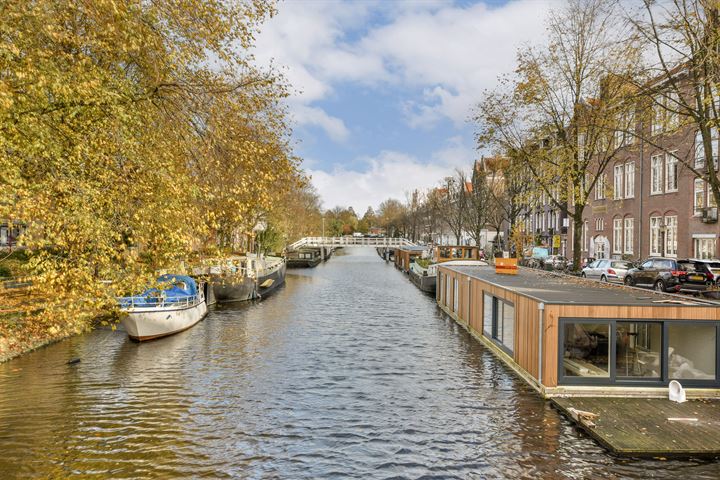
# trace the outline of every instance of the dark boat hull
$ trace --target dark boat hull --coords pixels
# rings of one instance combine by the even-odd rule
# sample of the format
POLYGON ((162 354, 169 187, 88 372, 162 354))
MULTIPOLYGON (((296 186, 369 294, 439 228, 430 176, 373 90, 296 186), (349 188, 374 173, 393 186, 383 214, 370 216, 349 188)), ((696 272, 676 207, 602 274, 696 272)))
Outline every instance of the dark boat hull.
POLYGON ((422 276, 418 274, 414 271, 410 269, 409 274, 410 279, 421 291, 434 294, 436 291, 436 276, 422 276))
POLYGON ((319 257, 312 259, 287 259, 287 268, 313 268, 320 264, 322 259, 319 257))
POLYGON ((258 294, 259 298, 264 298, 273 292, 285 282, 286 265, 284 262, 281 267, 267 275, 260 277, 258 284, 258 294))
POLYGON ((247 277, 238 277, 214 275, 211 278, 215 298, 218 303, 226 303, 246 301, 265 297, 271 293, 285 281, 286 266, 284 263, 282 266, 266 275, 260 276, 257 283, 252 279, 247 277))

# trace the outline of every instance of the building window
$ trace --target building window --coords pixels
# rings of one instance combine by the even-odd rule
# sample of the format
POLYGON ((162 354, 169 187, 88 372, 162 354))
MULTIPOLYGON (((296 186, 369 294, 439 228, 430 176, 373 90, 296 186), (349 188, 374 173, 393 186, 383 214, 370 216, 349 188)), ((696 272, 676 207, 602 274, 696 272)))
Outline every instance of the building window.
POLYGON ((624 221, 620 218, 614 218, 613 221, 613 253, 622 253, 622 223, 624 221))
POLYGON ((624 176, 623 169, 623 165, 616 165, 614 168, 614 186, 613 193, 614 199, 621 199, 623 193, 622 186, 623 174, 624 176))
POLYGON ((632 254, 633 252, 634 223, 634 218, 624 218, 624 254, 632 254))
POLYGON ((665 255, 673 257, 677 256, 677 216, 666 216, 665 219, 666 232, 665 237, 666 242, 665 249, 665 255))
POLYGON ((573 322, 575 323, 565 323, 563 333, 563 369, 565 377, 585 377, 610 378, 608 361, 609 351, 609 324, 573 322))
POLYGON ((661 365, 662 323, 640 322, 627 322, 617 321, 616 326, 616 346, 615 367, 616 377, 639 377, 660 379, 662 370, 661 365))
POLYGON ((601 173, 598 177, 596 182, 595 191, 595 200, 601 200, 605 199, 606 183, 606 173, 601 173))
POLYGON ((515 313, 513 304, 493 296, 486 293, 484 295, 484 309, 483 326, 484 334, 490 337, 501 344, 506 350, 512 353, 514 348, 514 331, 515 313))
POLYGON ((699 178, 694 179, 694 204, 693 202, 694 210, 694 215, 698 216, 702 214, 702 209, 704 208, 705 190, 705 182, 699 178))
POLYGON ((589 222, 585 221, 583 224, 581 232, 581 239, 582 251, 587 252, 588 250, 588 240, 589 222))
POLYGON ((634 198, 635 174, 635 162, 630 162, 625 164, 625 198, 634 198))
POLYGON ((678 189, 678 160, 674 153, 666 155, 665 169, 666 173, 665 178, 666 182, 665 189, 666 192, 676 192, 678 189))
POLYGON ((679 126, 680 122, 680 117, 679 113, 680 107, 679 100, 679 96, 677 92, 669 92, 664 99, 665 101, 665 116, 666 128, 669 130, 674 130, 679 126))
POLYGON ((651 194, 657 194, 662 193, 662 179, 663 159, 662 155, 655 155, 651 157, 651 194))
POLYGON ((658 256, 661 254, 660 249, 660 225, 662 217, 650 217, 650 255, 658 256))
POLYGON ((695 160, 694 165, 696 169, 703 168, 705 164, 705 156, 703 140, 701 130, 697 130, 695 138, 695 160))
POLYGON ((665 111, 662 104, 662 99, 657 98, 652 108, 652 113, 651 134, 656 135, 662 133, 664 126, 664 116, 665 111))
POLYGON ((595 227, 596 231, 603 231, 604 229, 604 219, 602 218, 597 218, 595 221, 595 227))
POLYGON ((683 322, 683 324, 672 323, 668 325, 668 374, 670 379, 712 380, 716 378, 716 327, 712 325, 688 325, 683 322))
POLYGON ((616 149, 630 144, 634 141, 635 125, 635 117, 634 112, 630 111, 619 115, 617 128, 614 134, 616 149))
POLYGON ((714 258, 716 249, 715 246, 716 241, 715 238, 693 238, 694 248, 694 257, 702 259, 710 259, 714 258))

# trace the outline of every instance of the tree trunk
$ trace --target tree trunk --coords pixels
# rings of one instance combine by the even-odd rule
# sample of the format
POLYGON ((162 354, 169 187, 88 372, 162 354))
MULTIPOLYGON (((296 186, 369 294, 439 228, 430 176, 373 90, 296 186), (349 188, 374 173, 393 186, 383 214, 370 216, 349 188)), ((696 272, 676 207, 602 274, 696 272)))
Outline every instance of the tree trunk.
POLYGON ((576 272, 580 270, 582 251, 582 233, 583 227, 582 210, 573 213, 573 269, 576 272))

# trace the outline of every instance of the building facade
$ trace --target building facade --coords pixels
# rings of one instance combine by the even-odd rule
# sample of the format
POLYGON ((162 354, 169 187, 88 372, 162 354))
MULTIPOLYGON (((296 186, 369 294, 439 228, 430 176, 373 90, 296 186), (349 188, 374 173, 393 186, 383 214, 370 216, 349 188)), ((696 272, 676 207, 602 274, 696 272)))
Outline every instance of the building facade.
MULTIPOLYGON (((640 133, 636 136, 616 135, 615 142, 623 142, 615 161, 608 165, 590 195, 590 202, 584 213, 584 222, 581 241, 583 257, 637 259, 658 256, 685 258, 720 258, 718 239, 720 232, 716 205, 711 191, 706 182, 696 176, 687 165, 692 165, 697 171, 705 168, 706 161, 697 129, 690 126, 680 126, 675 122, 657 122, 657 115, 650 125, 637 124, 640 133)), ((719 138, 715 130, 713 150, 717 156, 719 138)), ((717 170, 717 157, 712 162, 717 170)))

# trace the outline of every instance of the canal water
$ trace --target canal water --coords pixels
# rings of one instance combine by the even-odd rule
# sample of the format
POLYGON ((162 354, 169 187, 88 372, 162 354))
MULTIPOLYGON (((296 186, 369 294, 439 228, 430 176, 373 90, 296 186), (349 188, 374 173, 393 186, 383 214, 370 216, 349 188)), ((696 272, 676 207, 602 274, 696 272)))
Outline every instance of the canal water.
POLYGON ((706 461, 623 460, 609 455, 573 427, 483 347, 435 307, 433 298, 423 295, 401 273, 370 250, 346 250, 315 269, 289 271, 285 287, 263 302, 214 309, 203 322, 181 334, 145 344, 131 343, 122 331, 101 330, 44 348, 0 366, 0 478, 288 478, 534 478, 719 478, 720 464, 706 461), (72 358, 81 358, 81 363, 66 365, 72 358))

